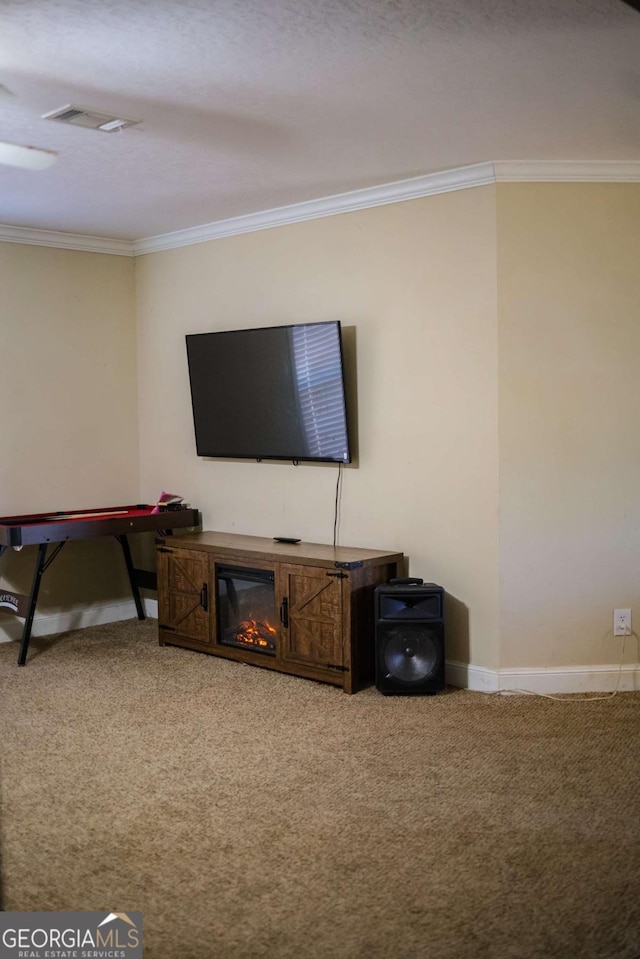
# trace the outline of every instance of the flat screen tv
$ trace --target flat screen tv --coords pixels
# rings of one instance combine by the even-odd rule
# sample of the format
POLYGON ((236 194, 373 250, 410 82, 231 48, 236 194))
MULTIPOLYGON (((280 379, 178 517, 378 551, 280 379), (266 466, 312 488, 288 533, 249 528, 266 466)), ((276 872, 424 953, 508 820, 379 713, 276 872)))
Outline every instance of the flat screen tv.
POLYGON ((186 342, 197 454, 204 457, 267 459, 347 463, 351 461, 345 400, 341 327, 338 321, 323 322, 186 335, 186 342))

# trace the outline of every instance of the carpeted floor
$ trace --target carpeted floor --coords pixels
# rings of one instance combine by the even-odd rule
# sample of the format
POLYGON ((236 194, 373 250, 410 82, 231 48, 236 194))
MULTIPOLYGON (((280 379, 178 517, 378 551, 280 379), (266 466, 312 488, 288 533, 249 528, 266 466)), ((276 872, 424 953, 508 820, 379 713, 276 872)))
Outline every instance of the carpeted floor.
POLYGON ((522 696, 502 697, 452 690, 435 697, 385 697, 372 688, 351 697, 332 687, 157 644, 156 623, 130 621, 33 641, 27 667, 16 667, 17 644, 0 645, 1 823, 4 909, 13 910, 142 910, 146 959, 535 959, 632 959, 640 955, 640 693, 624 693, 608 701, 563 703, 522 696))

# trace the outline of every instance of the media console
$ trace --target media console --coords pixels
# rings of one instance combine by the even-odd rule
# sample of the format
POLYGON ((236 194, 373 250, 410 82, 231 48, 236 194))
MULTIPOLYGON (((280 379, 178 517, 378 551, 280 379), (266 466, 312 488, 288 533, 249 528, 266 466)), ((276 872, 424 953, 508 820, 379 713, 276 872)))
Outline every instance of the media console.
POLYGON ((339 686, 349 694, 372 684, 374 677, 374 642, 373 597, 375 587, 401 574, 402 553, 308 543, 285 543, 262 537, 207 531, 157 541, 159 645, 174 645, 339 686))

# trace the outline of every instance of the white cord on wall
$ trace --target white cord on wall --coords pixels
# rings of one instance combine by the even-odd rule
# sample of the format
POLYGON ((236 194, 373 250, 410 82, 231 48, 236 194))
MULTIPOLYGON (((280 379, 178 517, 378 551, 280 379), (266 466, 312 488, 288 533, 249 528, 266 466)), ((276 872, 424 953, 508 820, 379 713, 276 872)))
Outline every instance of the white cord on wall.
MULTIPOLYGON (((499 690, 493 695, 499 695, 517 693, 549 699, 559 702, 568 703, 578 703, 610 700, 616 696, 619 691, 627 635, 634 636, 637 642, 639 638, 635 632, 631 631, 623 636, 622 647, 617 679, 615 688, 612 692, 602 695, 586 697, 582 697, 576 694, 557 695, 537 692, 520 688, 512 688, 504 690, 499 690)), ((640 644, 639 646, 639 659, 640 657, 640 644)))

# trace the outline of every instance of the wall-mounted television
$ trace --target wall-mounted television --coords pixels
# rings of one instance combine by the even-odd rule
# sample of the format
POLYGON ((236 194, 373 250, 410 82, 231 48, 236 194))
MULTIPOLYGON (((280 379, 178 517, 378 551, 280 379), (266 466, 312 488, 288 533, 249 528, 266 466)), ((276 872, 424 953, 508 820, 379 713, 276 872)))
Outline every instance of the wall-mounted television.
POLYGON ((186 342, 197 454, 204 457, 267 459, 347 463, 351 461, 346 408, 341 325, 338 321, 188 334, 186 342))

